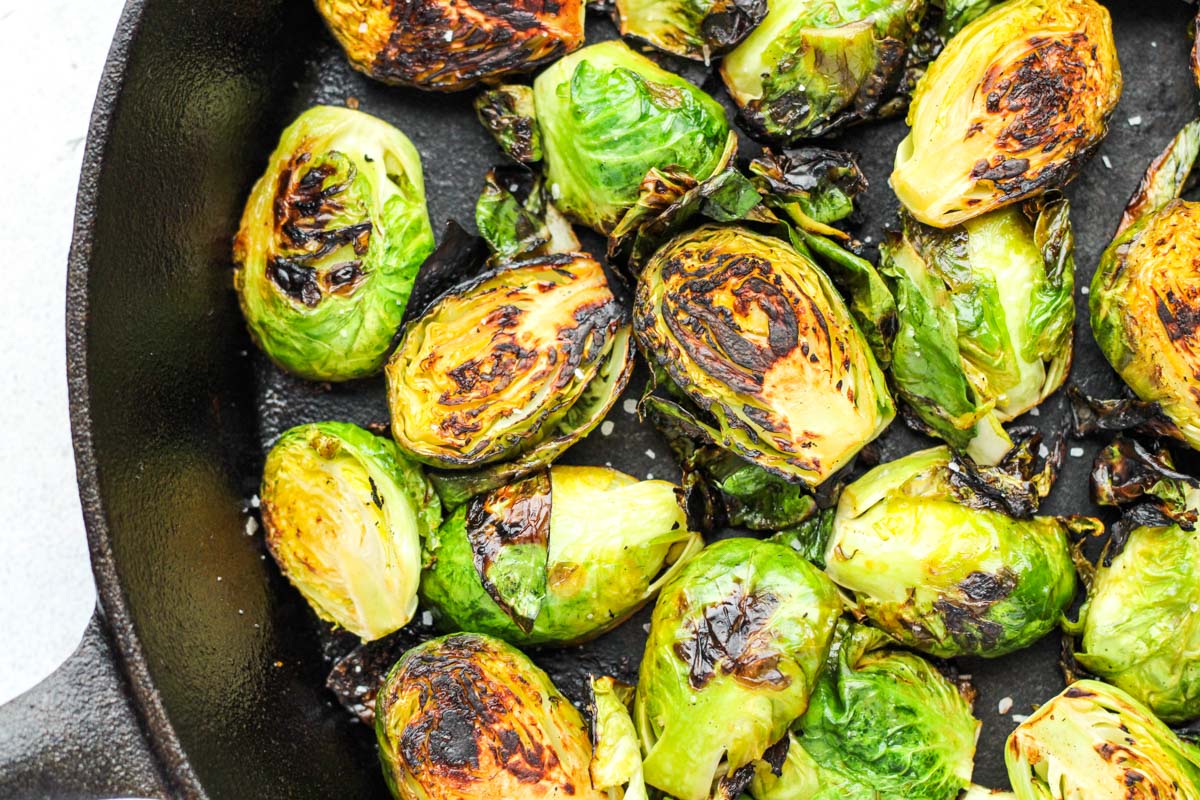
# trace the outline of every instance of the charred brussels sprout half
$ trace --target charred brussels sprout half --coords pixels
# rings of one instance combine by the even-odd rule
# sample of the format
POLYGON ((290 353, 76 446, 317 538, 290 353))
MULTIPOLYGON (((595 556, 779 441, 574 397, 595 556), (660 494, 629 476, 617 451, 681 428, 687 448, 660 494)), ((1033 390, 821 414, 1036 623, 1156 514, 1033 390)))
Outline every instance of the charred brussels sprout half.
POLYGON ((689 58, 707 62, 712 57, 723 54, 743 40, 766 17, 768 3, 764 0, 666 0, 616 0, 614 18, 621 33, 647 42, 660 49, 689 58))
POLYGON ((788 141, 825 135, 853 122, 877 118, 896 111, 887 108, 905 67, 908 48, 916 33, 925 10, 926 0, 854 0, 834 3, 827 0, 782 0, 770 3, 770 11, 760 25, 722 61, 720 71, 749 131, 766 138, 788 141))
POLYGON ((1093 474, 1093 493, 1100 504, 1130 504, 1122 521, 1113 527, 1113 535, 1094 574, 1079 623, 1068 628, 1080 638, 1075 660, 1082 668, 1130 693, 1166 722, 1181 722, 1200 716, 1200 580, 1200 532, 1194 528, 1200 505, 1200 481, 1175 471, 1168 452, 1148 449, 1122 438, 1099 454, 1093 474))
POLYGON ((443 628, 484 632, 517 644, 574 643, 589 639, 620 624, 654 595, 662 584, 675 575, 702 545, 699 535, 688 532, 686 516, 676 500, 676 487, 662 480, 641 481, 609 468, 557 466, 524 480, 475 498, 455 511, 426 545, 427 568, 421 583, 421 596, 443 628))
POLYGON ((577 710, 524 654, 499 640, 476 634, 458 634, 427 642, 407 652, 389 672, 376 698, 376 731, 384 774, 393 795, 401 800, 538 800, 543 799, 608 800, 609 795, 593 788, 589 773, 592 751, 587 726, 577 710))
POLYGON ((1067 184, 1106 135, 1108 120, 1121 93, 1121 78, 1108 11, 1094 0, 1011 0, 992 9, 956 34, 919 82, 908 114, 909 134, 899 147, 891 182, 900 201, 917 220, 936 227, 948 227, 1006 205, 1067 184))
POLYGON ((881 247, 881 270, 890 277, 897 303, 900 328, 892 346, 892 375, 898 392, 926 425, 955 448, 969 452, 977 461, 995 464, 1012 445, 1000 424, 1029 411, 1062 385, 1071 364, 1075 310, 1073 244, 1067 201, 1061 199, 1039 208, 999 210, 946 230, 930 228, 903 214, 903 233, 890 236, 881 247))
POLYGON ((895 412, 882 372, 843 300, 809 253, 802 253, 784 241, 739 227, 707 225, 675 238, 662 247, 643 269, 638 282, 634 311, 636 335, 646 357, 668 375, 673 387, 699 408, 686 422, 717 445, 781 477, 811 485, 820 484, 886 428, 895 412))
POLYGON ((1200 203, 1178 200, 1200 150, 1200 119, 1187 125, 1153 163, 1127 207, 1118 235, 1103 255, 1092 282, 1090 301, 1092 328, 1102 353, 1140 399, 1158 404, 1163 414, 1176 425, 1178 437, 1200 450, 1200 359, 1197 355, 1200 331, 1196 324, 1200 294, 1200 203))
POLYGON ((568 216, 600 232, 609 233, 625 211, 637 201, 641 182, 651 168, 671 168, 703 181, 728 161, 732 136, 721 105, 680 76, 662 69, 618 40, 592 45, 559 61, 539 75, 534 83, 535 108, 545 156, 545 177, 556 205, 568 216))
POLYGON ((859 613, 907 646, 942 658, 962 655, 997 656, 1025 647, 1055 628, 1074 595, 1077 583, 1067 534, 1094 523, 1032 515, 1038 497, 1028 484, 999 467, 987 469, 951 455, 946 448, 933 448, 881 465, 847 487, 840 498, 824 557, 827 575, 856 596, 859 613), (1011 515, 1019 508, 1024 518, 1011 515))
POLYGON ((827 665, 814 690, 807 711, 796 723, 782 767, 777 771, 764 761, 757 764, 750 794, 757 800, 955 800, 970 783, 979 722, 972 716, 971 705, 960 690, 918 655, 888 647, 889 639, 879 631, 855 625, 842 625, 827 665))
POLYGON ((333 622, 369 642, 407 625, 416 610, 421 564, 421 540, 439 527, 442 506, 418 466, 406 460, 391 442, 348 423, 326 422, 300 426, 285 432, 267 455, 261 488, 261 507, 268 548, 283 572, 321 618, 333 622))
POLYGON ((532 456, 526 474, 558 453, 538 450, 541 445, 575 437, 594 426, 619 393, 628 375, 628 324, 599 264, 584 255, 564 254, 533 259, 491 272, 438 298, 423 315, 406 326, 401 342, 385 369, 395 443, 419 461, 452 470, 532 456))
POLYGON ((1018 800, 1148 800, 1154 799, 1195 800, 1200 797, 1200 750, 1180 739, 1145 707, 1119 689, 1091 680, 1076 682, 1041 707, 1009 736, 1005 753, 1008 774, 1018 800))
POLYGON ((322 106, 309 109, 284 131, 265 172, 250 193, 234 243, 235 283, 252 338, 273 361, 287 371, 311 380, 340 381, 374 374, 383 366, 422 263, 435 247, 426 207, 421 164, 417 151, 403 133, 379 119, 348 109, 322 106))
POLYGON ((731 539, 712 544, 693 559, 662 592, 656 604, 640 672, 634 716, 642 740, 646 783, 679 800, 705 800, 717 781, 727 797, 737 795, 729 783, 746 783, 754 771, 749 766, 786 735, 789 725, 803 713, 828 651, 841 603, 835 587, 819 571, 787 546, 748 539, 731 539))
POLYGON ((316 0, 317 7, 354 68, 384 83, 438 91, 457 91, 517 73, 530 71, 582 46, 584 39, 584 2, 580 0, 518 0, 504 3, 490 0, 456 3, 451 0, 316 0))

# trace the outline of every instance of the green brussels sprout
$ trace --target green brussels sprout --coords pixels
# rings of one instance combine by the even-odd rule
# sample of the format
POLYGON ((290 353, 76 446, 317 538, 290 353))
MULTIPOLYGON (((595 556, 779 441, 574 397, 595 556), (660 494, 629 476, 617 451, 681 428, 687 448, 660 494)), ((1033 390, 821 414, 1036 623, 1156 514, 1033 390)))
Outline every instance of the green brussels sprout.
POLYGON ((891 422, 895 410, 877 361, 846 305, 806 244, 815 244, 820 237, 796 240, 804 252, 781 240, 737 226, 706 225, 670 240, 646 265, 639 277, 634 310, 635 331, 646 358, 662 370, 676 389, 698 408, 692 414, 677 402, 651 399, 652 410, 686 419, 686 424, 715 444, 780 477, 815 487, 839 469, 891 422))
POLYGON ((1200 149, 1200 119, 1185 126, 1161 155, 1153 162, 1129 203, 1115 239, 1104 252, 1091 284, 1090 303, 1092 330, 1104 356, 1140 399, 1158 404, 1163 415, 1176 425, 1175 436, 1200 450, 1200 380, 1196 375, 1199 364, 1192 342, 1196 334, 1196 293, 1193 287, 1200 274, 1200 203, 1179 200, 1200 149))
POLYGON ((909 134, 898 148, 891 184, 902 204, 919 221, 935 227, 948 227, 1068 183, 1107 134, 1107 123, 1121 94, 1122 81, 1108 11, 1094 0, 1009 0, 977 18, 953 37, 919 82, 908 113, 909 134))
POLYGON ((1200 578, 1200 532, 1194 529, 1200 505, 1200 482, 1175 471, 1168 452, 1148 450, 1124 438, 1105 448, 1097 458, 1093 474, 1093 493, 1102 505, 1133 503, 1127 516, 1117 524, 1089 586, 1088 598, 1077 623, 1066 627, 1081 639, 1074 660, 1086 670, 1131 694, 1166 722, 1176 723, 1200 716, 1200 578))
POLYGON ((826 0, 786 0, 771 4, 765 19, 722 61, 720 71, 728 91, 740 109, 743 125, 754 135, 787 142, 826 135, 852 123, 884 117, 901 109, 901 104, 889 104, 907 64, 907 51, 917 32, 926 7, 926 0, 852 0, 843 3, 826 0))
MULTIPOLYGON (((629 367, 629 328, 600 264, 583 254, 557 254, 529 260, 490 272, 443 295, 407 327, 385 370, 394 441, 418 461, 448 469, 462 469, 517 459, 521 467, 509 479, 537 470, 598 422, 626 383, 629 367)), ((468 496, 509 481, 469 487, 468 496)))
POLYGON ((419 466, 405 459, 392 442, 348 423, 326 422, 297 426, 285 432, 267 454, 260 493, 267 547, 283 572, 319 616, 371 642, 407 625, 416 610, 421 564, 421 540, 439 527, 442 506, 419 466))
POLYGON ((376 732, 384 776, 394 796, 400 800, 529 800, 548 798, 587 800, 608 800, 609 795, 594 788, 589 773, 592 752, 587 725, 573 705, 557 689, 546 674, 519 651, 497 639, 477 634, 457 634, 429 641, 406 652, 388 673, 376 698, 376 732))
POLYGON ((757 800, 955 800, 970 783, 979 722, 972 716, 971 705, 960 690, 918 655, 888 647, 889 639, 880 631, 856 625, 842 624, 826 668, 815 686, 807 711, 794 725, 786 758, 778 774, 766 762, 758 762, 750 793, 757 800))
POLYGON ((1074 683, 1042 706, 1009 736, 1004 756, 1008 774, 1018 800, 1148 800, 1154 799, 1195 800, 1200 797, 1200 749, 1181 740, 1146 708, 1122 691, 1097 681, 1085 680, 1074 683))
POLYGON ((1056 200, 1036 207, 1000 209, 944 231, 929 227, 902 213, 903 234, 891 234, 881 247, 881 270, 891 279, 898 309, 899 329, 892 346, 892 375, 897 391, 931 431, 981 463, 996 464, 1012 445, 1001 425, 1035 407, 1064 383, 1071 363, 1075 314, 1073 240, 1067 200, 1056 200))
POLYGON ((545 180, 557 207, 572 219, 607 235, 627 209, 636 203, 641 183, 651 168, 671 168, 702 180, 719 171, 732 157, 737 138, 731 132, 721 105, 682 77, 661 68, 619 40, 592 45, 556 62, 534 80, 534 106, 545 159, 545 180))
MULTIPOLYGON (((695 557, 662 591, 655 607, 640 672, 634 712, 645 755, 643 767, 646 783, 680 800, 706 800, 713 785, 751 776, 741 769, 761 758, 772 745, 784 737, 790 724, 804 711, 828 651, 841 604, 836 588, 824 575, 787 546, 750 539, 729 539, 712 544, 695 557)), ((737 796, 735 791, 724 791, 724 796, 737 796)))
POLYGON ((421 598, 442 628, 483 632, 520 645, 581 643, 617 626, 648 601, 704 545, 699 535, 688 532, 686 516, 678 504, 675 485, 659 480, 642 481, 605 467, 556 466, 512 485, 476 497, 452 513, 437 533, 426 539, 426 568, 421 581, 421 598))
POLYGON ((768 13, 767 0, 671 0, 667 2, 652 0, 615 0, 614 20, 622 35, 634 37, 665 51, 707 63, 712 57, 722 55, 746 38, 768 13))
POLYGON ((629 709, 634 696, 634 687, 605 676, 592 679, 590 683, 593 751, 590 772, 593 787, 607 792, 609 800, 647 800, 639 742, 629 709))
MULTIPOLYGON (((1041 492, 1011 464, 986 469, 939 446, 878 466, 846 488, 839 501, 824 554, 826 574, 856 597, 859 613, 905 645, 941 658, 961 655, 998 656, 1029 645, 1056 627, 1075 594, 1076 580, 1068 534, 1095 528, 1096 522, 1033 515, 1041 492)), ((1022 445, 1025 451, 1036 447, 1036 438, 1022 445)))
POLYGON ((411 142, 398 129, 365 113, 320 105, 307 111, 285 130, 265 172, 250 193, 234 243, 235 284, 250 333, 257 345, 280 367, 305 379, 340 382, 373 374, 381 370, 400 324, 421 263, 434 250, 434 238, 426 209, 421 161, 411 142))
POLYGON ((584 41, 585 0, 519 0, 502 3, 459 4, 448 0, 316 0, 317 8, 354 68, 385 83, 436 91, 456 91, 533 69, 581 46, 584 41))

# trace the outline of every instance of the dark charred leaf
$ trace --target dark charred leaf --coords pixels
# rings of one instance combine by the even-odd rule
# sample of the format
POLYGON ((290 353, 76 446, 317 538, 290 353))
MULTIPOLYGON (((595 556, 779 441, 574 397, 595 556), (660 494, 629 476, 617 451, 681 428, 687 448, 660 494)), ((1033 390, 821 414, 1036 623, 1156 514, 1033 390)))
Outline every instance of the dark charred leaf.
POLYGON ((854 199, 868 189, 868 183, 854 156, 847 152, 818 147, 802 147, 774 151, 768 148, 748 165, 755 183, 769 205, 788 214, 801 226, 805 219, 828 224, 844 219, 854 211, 854 199), (804 216, 798 218, 793 214, 796 209, 804 216))
POLYGON ((530 633, 547 590, 547 568, 552 500, 550 472, 543 471, 521 481, 474 498, 467 503, 466 531, 480 580, 488 594, 522 631, 530 633))
POLYGON ((456 285, 482 273, 487 264, 487 248, 483 239, 469 233, 454 220, 448 220, 443 230, 442 241, 421 265, 402 323, 401 329, 423 313, 432 302, 456 285))
POLYGON ((1047 495, 1052 487, 1062 463, 1065 447, 1062 436, 1058 435, 1043 457, 1039 453, 1042 443, 1042 435, 1033 428, 1016 428, 1010 432, 1016 444, 996 467, 978 465, 968 456, 960 454, 953 456, 948 468, 948 481, 956 500, 972 508, 999 511, 1017 519, 1031 519, 1037 512, 1041 499, 1047 495))
POLYGON ((535 112, 532 86, 509 84, 481 92, 473 102, 480 123, 493 137, 503 152, 515 161, 525 164, 531 164, 542 160, 543 154, 541 136, 535 112))
POLYGON ((1131 432, 1175 438, 1180 438, 1177 427, 1163 415, 1161 408, 1157 403, 1147 402, 1132 398, 1105 400, 1088 396, 1077 385, 1070 385, 1067 390, 1071 406, 1072 434, 1077 437, 1091 436, 1103 432, 1131 432))
POLYGON ((390 669, 406 651, 436 636, 438 632, 431 626, 427 626, 420 622, 419 618, 402 629, 382 639, 360 644, 336 661, 326 680, 326 686, 337 698, 344 708, 366 725, 373 726, 375 719, 375 699, 378 691, 390 669))

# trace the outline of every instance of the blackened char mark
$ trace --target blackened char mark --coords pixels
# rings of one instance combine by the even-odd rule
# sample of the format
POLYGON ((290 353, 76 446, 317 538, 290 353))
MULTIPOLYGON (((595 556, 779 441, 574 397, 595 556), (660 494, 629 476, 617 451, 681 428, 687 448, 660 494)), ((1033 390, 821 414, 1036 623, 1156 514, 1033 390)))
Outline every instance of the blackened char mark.
POLYGON ((790 685, 790 679, 779 670, 780 654, 773 640, 771 622, 779 601, 774 595, 767 593, 747 593, 741 584, 736 584, 729 595, 717 602, 704 607, 699 616, 691 616, 686 620, 689 636, 675 644, 674 653, 689 666, 689 684, 695 689, 701 689, 720 672, 748 686, 781 689, 790 685))
POLYGON ((957 596, 947 595, 936 601, 933 608, 942 616, 947 632, 953 639, 971 650, 986 650, 998 645, 1005 632, 1002 624, 986 618, 991 609, 1011 595, 1017 585, 1017 576, 1005 567, 994 574, 976 571, 971 573, 959 583, 957 596))

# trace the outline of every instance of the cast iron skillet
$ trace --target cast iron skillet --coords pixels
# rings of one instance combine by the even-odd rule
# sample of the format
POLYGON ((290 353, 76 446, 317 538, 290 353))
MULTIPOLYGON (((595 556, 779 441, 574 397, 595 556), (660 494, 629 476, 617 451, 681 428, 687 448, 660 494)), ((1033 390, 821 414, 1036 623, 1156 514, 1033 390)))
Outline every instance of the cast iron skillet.
MULTIPOLYGON (((99 90, 82 173, 68 285, 68 362, 78 477, 99 593, 99 608, 79 650, 54 676, 0 711, 0 797, 385 798, 370 731, 345 713, 322 686, 329 666, 314 619, 248 533, 247 500, 256 488, 264 447, 287 425, 330 417, 366 423, 387 418, 380 380, 329 390, 287 378, 266 364, 248 343, 230 286, 230 241, 245 197, 283 125, 308 104, 358 99, 361 108, 402 126, 422 152, 434 225, 452 217, 469 221, 483 171, 501 158, 471 117, 469 95, 435 96, 376 85, 350 71, 307 0, 242 0, 236 3, 198 3, 193 0, 129 0, 99 90)), ((1084 287, 1144 167, 1197 108, 1187 68, 1187 6, 1174 0, 1113 0, 1112 7, 1126 88, 1109 137, 1097 157, 1069 189, 1077 238, 1078 284, 1084 287)), ((996 661, 960 661, 981 689, 976 711, 984 721, 975 776, 980 783, 1003 786, 1002 741, 1015 723, 995 710, 1006 695, 1020 714, 1059 690, 1056 635, 1035 647, 996 661)), ((617 405, 614 435, 593 437, 570 452, 572 462, 611 463, 638 475, 672 475, 664 445, 617 405)), ((893 211, 885 180, 903 125, 894 123, 857 130, 842 141, 860 152, 873 186, 858 233, 875 239, 893 211)), ((640 655, 642 617, 570 657, 590 668, 631 676, 640 655)), ((1094 395, 1116 396, 1120 387, 1092 342, 1081 292, 1073 379, 1094 395)), ((1086 476, 1097 442, 1073 442, 1084 454, 1071 458, 1047 509, 1053 513, 1096 513, 1087 500, 1086 476)), ((898 423, 879 449, 891 459, 921 443, 898 423)), ((1066 423, 1059 398, 1030 420, 1049 430, 1066 423)), ((549 664, 557 680, 571 681, 559 657, 549 664)), ((596 22, 591 32, 611 37, 608 23, 596 22)))

